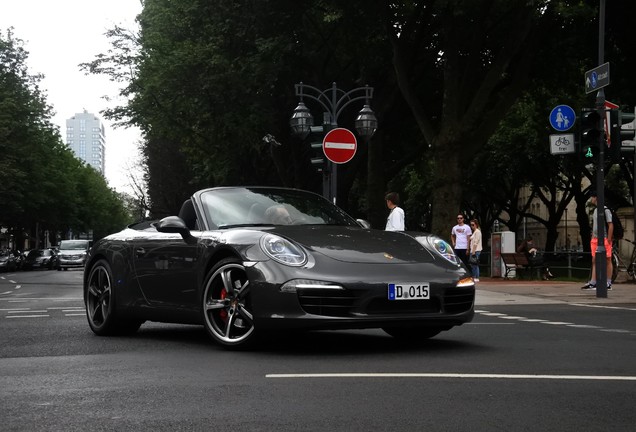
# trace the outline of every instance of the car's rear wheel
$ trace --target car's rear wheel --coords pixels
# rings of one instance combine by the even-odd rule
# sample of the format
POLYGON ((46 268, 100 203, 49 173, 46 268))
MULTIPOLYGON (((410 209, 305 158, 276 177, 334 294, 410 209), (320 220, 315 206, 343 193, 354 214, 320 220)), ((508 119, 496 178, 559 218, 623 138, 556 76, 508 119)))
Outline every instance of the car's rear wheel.
POLYGON ((106 260, 98 260, 90 269, 89 275, 84 295, 88 321, 92 330, 95 334, 104 336, 113 335, 130 334, 136 332, 142 323, 142 320, 125 319, 121 317, 117 308, 116 295, 112 282, 113 281, 112 272, 110 266, 106 260))
POLYGON ((421 326, 407 327, 397 327, 383 327, 384 331, 395 338, 400 340, 417 342, 418 341, 429 339, 441 333, 444 329, 437 327, 425 327, 421 326))
POLYGON ((203 303, 204 325, 209 334, 217 341, 226 346, 240 348, 252 346, 255 341, 255 331, 251 301, 250 286, 245 269, 240 260, 229 258, 221 261, 211 269, 205 280, 203 294, 203 303))

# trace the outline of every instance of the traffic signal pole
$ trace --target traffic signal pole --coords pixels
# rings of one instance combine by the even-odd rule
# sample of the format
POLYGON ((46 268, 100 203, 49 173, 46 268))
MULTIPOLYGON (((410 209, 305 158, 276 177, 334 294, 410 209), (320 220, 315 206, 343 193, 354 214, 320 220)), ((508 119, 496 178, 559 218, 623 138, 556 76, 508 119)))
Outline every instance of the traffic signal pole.
MULTIPOLYGON (((596 287, 596 298, 607 298, 607 266, 605 242, 605 198, 604 193, 605 177, 604 173, 606 142, 605 134, 599 133, 599 147, 597 167, 597 234, 598 246, 595 253, 596 287)), ((598 65, 604 64, 604 43, 605 21, 605 0, 600 0, 599 15, 599 30, 598 65)), ((599 131, 604 131, 605 107, 605 93, 603 87, 597 92, 596 103, 596 107, 599 118, 599 131)))

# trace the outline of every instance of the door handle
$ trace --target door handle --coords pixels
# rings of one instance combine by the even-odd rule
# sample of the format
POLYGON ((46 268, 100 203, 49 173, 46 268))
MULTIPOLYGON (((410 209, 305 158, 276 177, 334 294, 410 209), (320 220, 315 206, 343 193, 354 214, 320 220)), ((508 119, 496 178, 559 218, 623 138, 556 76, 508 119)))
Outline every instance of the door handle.
POLYGON ((136 256, 139 257, 143 255, 145 255, 146 251, 145 249, 140 247, 141 248, 137 248, 135 252, 136 252, 136 256))

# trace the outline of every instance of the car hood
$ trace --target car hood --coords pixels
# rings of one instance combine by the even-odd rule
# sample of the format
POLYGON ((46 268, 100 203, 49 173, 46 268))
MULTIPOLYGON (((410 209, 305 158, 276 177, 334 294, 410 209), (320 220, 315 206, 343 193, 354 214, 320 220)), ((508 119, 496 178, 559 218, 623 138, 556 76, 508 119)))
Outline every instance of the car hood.
POLYGON ((324 255, 336 260, 345 262, 385 264, 392 263, 414 263, 433 262, 436 257, 412 236, 403 232, 392 232, 376 230, 370 230, 353 227, 333 226, 301 226, 279 227, 270 231, 293 240, 307 249, 324 255))

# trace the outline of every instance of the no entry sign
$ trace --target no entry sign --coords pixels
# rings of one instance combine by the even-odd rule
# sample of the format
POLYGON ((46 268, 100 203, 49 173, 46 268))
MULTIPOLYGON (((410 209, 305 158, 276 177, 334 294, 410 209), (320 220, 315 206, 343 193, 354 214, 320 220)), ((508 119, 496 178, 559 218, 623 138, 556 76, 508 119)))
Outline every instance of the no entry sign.
POLYGON ((323 151, 326 157, 332 162, 338 164, 343 164, 349 162, 355 155, 357 148, 357 141, 355 135, 347 129, 343 128, 337 128, 328 132, 325 136, 323 142, 323 151))

